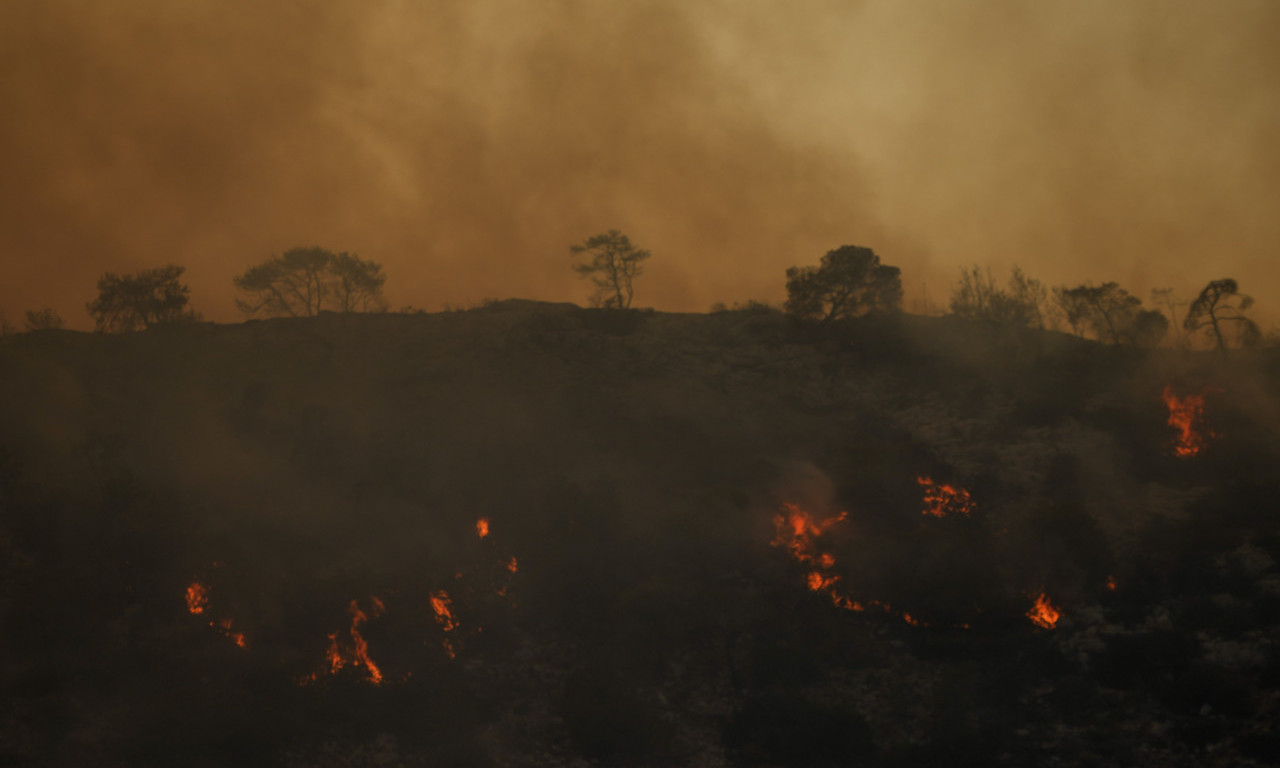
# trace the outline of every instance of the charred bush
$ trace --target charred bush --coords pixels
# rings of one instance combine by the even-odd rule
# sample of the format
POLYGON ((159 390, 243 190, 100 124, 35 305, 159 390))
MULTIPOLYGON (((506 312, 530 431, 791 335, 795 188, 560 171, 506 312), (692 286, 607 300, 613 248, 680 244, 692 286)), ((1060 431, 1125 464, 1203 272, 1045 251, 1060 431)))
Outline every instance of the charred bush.
POLYGON ((745 765, 774 765, 801 768, 867 765, 876 755, 870 727, 853 706, 817 701, 797 693, 776 692, 753 696, 735 711, 723 728, 723 739, 726 749, 745 765))
POLYGON ((597 658, 588 661, 571 672, 566 682, 560 710, 567 731, 583 755, 595 759, 607 760, 618 756, 655 754, 664 751, 670 744, 673 730, 664 719, 661 705, 655 692, 639 677, 613 659, 597 658))
POLYGON ((630 336, 640 330, 653 315, 653 309, 607 308, 589 308, 582 310, 579 316, 581 327, 585 330, 620 337, 630 336))
POLYGON ((1108 687, 1124 689, 1139 687, 1157 691, 1170 690, 1179 684, 1179 679, 1200 655, 1201 649, 1194 636, 1172 630, 1160 630, 1148 632, 1112 636, 1105 649, 1093 659, 1093 670, 1099 682, 1108 687))

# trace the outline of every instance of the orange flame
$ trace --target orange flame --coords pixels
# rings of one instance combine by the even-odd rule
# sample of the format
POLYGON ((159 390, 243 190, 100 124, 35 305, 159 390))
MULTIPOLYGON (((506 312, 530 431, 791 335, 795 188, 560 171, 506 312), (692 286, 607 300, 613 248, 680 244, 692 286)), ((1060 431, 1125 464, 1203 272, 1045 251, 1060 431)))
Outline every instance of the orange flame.
POLYGON ((847 519, 847 512, 842 512, 837 516, 820 522, 815 520, 811 514, 794 504, 783 502, 782 509, 785 513, 774 516, 775 537, 771 545, 786 548, 798 562, 829 568, 834 564, 834 558, 829 554, 818 552, 815 539, 822 535, 838 523, 847 519))
MULTIPOLYGON (((209 592, 207 587, 199 581, 191 583, 186 590, 185 599, 189 613, 196 615, 205 614, 209 606, 209 592)), ((227 618, 220 621, 209 619, 209 626, 217 628, 237 645, 242 648, 247 648, 247 642, 243 633, 234 631, 232 619, 227 618)))
POLYGON ((483 539, 489 535, 489 520, 486 518, 479 518, 475 525, 478 536, 483 539))
POLYGON ((923 514, 942 517, 952 513, 968 516, 976 509, 976 505, 966 489, 954 487, 950 485, 937 483, 927 476, 917 476, 917 483, 924 489, 924 503, 923 514))
POLYGON ((207 588, 199 582, 194 582, 187 587, 186 594, 186 600, 188 611, 192 614, 199 614, 203 613, 208 604, 207 588))
POLYGON ((1117 587, 1114 577, 1109 575, 1107 578, 1106 586, 1109 591, 1116 591, 1117 587))
POLYGON ((1222 391, 1206 387, 1199 395, 1176 396, 1170 386, 1165 386, 1162 396, 1169 411, 1168 424, 1179 432, 1174 441, 1173 448, 1175 455, 1181 458, 1197 456, 1216 435, 1203 429, 1202 423, 1204 415, 1205 395, 1211 392, 1222 391))
POLYGON ((232 618, 222 620, 218 625, 226 636, 230 638, 239 648, 247 648, 247 643, 245 635, 240 632, 234 631, 232 618))
POLYGON ((1042 593, 1037 598, 1033 607, 1025 614, 1035 624, 1046 629, 1051 629, 1058 623, 1062 612, 1049 602, 1046 594, 1042 593))
MULTIPOLYGON (((376 685, 382 682, 382 672, 368 655, 368 644, 359 631, 359 626, 368 620, 368 616, 360 609, 356 600, 352 600, 349 605, 349 609, 352 619, 350 631, 354 646, 351 660, 354 665, 363 665, 368 672, 370 682, 376 685)), ((373 597, 372 602, 374 606, 373 613, 375 617, 381 614, 384 607, 381 601, 377 597, 373 597)))
MULTIPOLYGON (((847 512, 818 522, 812 515, 795 504, 783 503, 780 514, 774 516, 775 536, 771 543, 775 547, 785 548, 797 561, 812 568, 806 573, 806 585, 813 592, 825 591, 836 607, 853 612, 864 612, 870 609, 897 616, 909 625, 916 627, 930 626, 906 611, 895 611, 890 603, 875 600, 863 601, 855 600, 838 589, 839 576, 830 574, 829 570, 835 565, 835 558, 831 553, 820 551, 816 539, 837 524, 847 519, 847 512)), ((960 624, 960 628, 969 629, 969 624, 960 624)))
POLYGON ((813 591, 827 591, 835 604, 842 607, 849 600, 838 593, 835 587, 840 577, 823 573, 834 566, 835 560, 832 554, 818 551, 816 539, 847 518, 847 512, 842 512, 837 516, 818 522, 810 513, 791 503, 782 503, 782 513, 774 516, 775 536, 771 544, 786 549, 797 561, 813 567, 806 578, 809 589, 813 591))
POLYGON ((518 570, 518 563, 516 557, 512 556, 505 564, 506 569, 511 573, 516 573, 518 570))
MULTIPOLYGON (((457 629, 458 624, 452 612, 452 601, 445 590, 440 590, 433 593, 430 599, 437 623, 441 625, 444 632, 449 633, 457 629)), ((456 649, 451 639, 446 637, 443 643, 446 652, 451 659, 456 657, 456 649)))
MULTIPOLYGON (((328 633, 329 644, 325 656, 328 665, 327 674, 334 675, 347 666, 362 666, 366 669, 368 680, 375 685, 382 684, 383 676, 379 668, 369 655, 367 642, 359 631, 359 627, 370 619, 370 613, 374 619, 383 612, 385 607, 382 601, 375 596, 371 598, 372 607, 369 614, 361 610, 357 600, 352 600, 347 608, 352 618, 349 633, 351 640, 350 649, 344 648, 346 644, 340 641, 338 632, 328 633)), ((303 684, 318 681, 320 673, 314 672, 298 681, 303 684)))

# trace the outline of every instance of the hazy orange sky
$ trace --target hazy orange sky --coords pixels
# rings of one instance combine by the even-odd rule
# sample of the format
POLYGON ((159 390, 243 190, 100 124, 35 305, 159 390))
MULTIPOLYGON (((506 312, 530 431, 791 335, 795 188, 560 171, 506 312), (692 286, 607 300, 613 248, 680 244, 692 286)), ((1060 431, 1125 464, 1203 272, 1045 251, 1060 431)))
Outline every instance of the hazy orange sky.
POLYGON ((5 0, 0 6, 0 309, 19 324, 24 310, 51 305, 75 328, 91 327, 84 309, 103 270, 130 271, 171 262, 186 266, 194 308, 210 320, 236 321, 231 277, 295 244, 351 251, 384 264, 390 303, 433 309, 511 296, 584 303, 590 288, 569 269, 569 245, 607 228, 619 228, 654 254, 636 288, 636 305, 703 312, 713 301, 781 300, 784 270, 843 244, 867 245, 904 272, 909 308, 944 303, 961 265, 977 262, 1002 272, 1014 263, 1049 284, 1115 280, 1144 298, 1151 287, 1172 286, 1188 297, 1212 278, 1235 276, 1266 318, 1280 317, 1280 3, 1273 0, 974 0, 773 0, 252 0, 5 0))

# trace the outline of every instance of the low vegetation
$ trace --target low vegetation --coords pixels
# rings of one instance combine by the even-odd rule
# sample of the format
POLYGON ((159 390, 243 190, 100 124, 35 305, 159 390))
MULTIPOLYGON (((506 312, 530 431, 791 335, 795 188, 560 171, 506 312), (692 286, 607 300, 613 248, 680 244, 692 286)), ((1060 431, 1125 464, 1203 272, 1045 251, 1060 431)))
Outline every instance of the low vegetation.
POLYGON ((0 649, 4 657, 0 760, 23 765, 236 765, 1036 765, 1266 765, 1277 761, 1271 714, 1280 703, 1280 526, 1275 517, 1280 362, 1274 349, 1189 353, 1108 346, 1045 330, 1003 335, 969 319, 869 312, 812 323, 755 304, 699 316, 503 301, 451 313, 322 315, 226 326, 193 323, 161 333, 11 335, 0 349, 0 649))

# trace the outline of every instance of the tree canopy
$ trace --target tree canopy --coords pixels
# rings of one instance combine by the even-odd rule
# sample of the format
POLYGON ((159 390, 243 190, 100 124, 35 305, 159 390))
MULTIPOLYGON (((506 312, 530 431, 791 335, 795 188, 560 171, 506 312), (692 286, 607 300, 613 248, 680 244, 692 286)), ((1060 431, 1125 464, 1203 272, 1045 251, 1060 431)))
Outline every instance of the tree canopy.
POLYGON ((63 327, 64 323, 60 315, 53 308, 43 308, 39 310, 27 310, 26 315, 25 329, 29 331, 59 329, 63 327))
POLYGON ((293 248, 250 269, 233 279, 235 287, 248 295, 247 299, 237 298, 237 308, 247 315, 263 314, 273 316, 313 316, 324 310, 340 312, 378 312, 387 309, 387 303, 381 292, 386 279, 380 264, 346 252, 337 253, 315 246, 293 248))
POLYGON ((92 316, 99 331, 124 332, 142 329, 162 324, 194 320, 198 317, 189 307, 188 287, 179 280, 186 268, 174 264, 126 275, 117 275, 108 271, 98 282, 99 297, 86 305, 88 313, 92 316))
POLYGON ((871 248, 846 245, 824 254, 818 266, 790 267, 786 272, 786 287, 788 295, 785 307, 787 312, 800 320, 823 323, 841 318, 895 311, 900 308, 903 294, 899 268, 882 264, 871 248))
POLYGON ((652 256, 649 251, 635 247, 626 236, 616 229, 590 237, 584 243, 570 246, 571 256, 586 256, 590 260, 573 264, 573 270, 585 278, 590 278, 596 288, 590 300, 594 306, 609 308, 630 308, 634 291, 633 280, 643 273, 643 262, 652 256))
POLYGON ((1054 289, 1054 301, 1074 332, 1082 335, 1083 329, 1091 330, 1100 342, 1138 346, 1155 346, 1166 336, 1170 324, 1162 312, 1142 308, 1142 300, 1130 294, 1114 281, 1095 286, 1090 283, 1070 288, 1063 286, 1054 289))
POLYGON ((1047 291, 1040 281, 1027 277, 1018 266, 1013 267, 1006 287, 1002 288, 997 284, 989 269, 985 270, 975 265, 962 271, 960 280, 953 292, 950 302, 951 313, 958 317, 981 320, 1000 325, 1020 325, 1039 328, 1044 327, 1044 307, 1047 302, 1047 291))
POLYGON ((1202 331, 1211 338, 1217 349, 1226 350, 1230 344, 1223 329, 1230 328, 1239 346, 1251 346, 1260 339, 1261 333, 1256 323, 1244 315, 1244 311, 1252 307, 1253 299, 1239 292, 1237 281, 1230 278, 1211 281, 1191 304, 1184 322, 1184 328, 1191 333, 1202 331))

